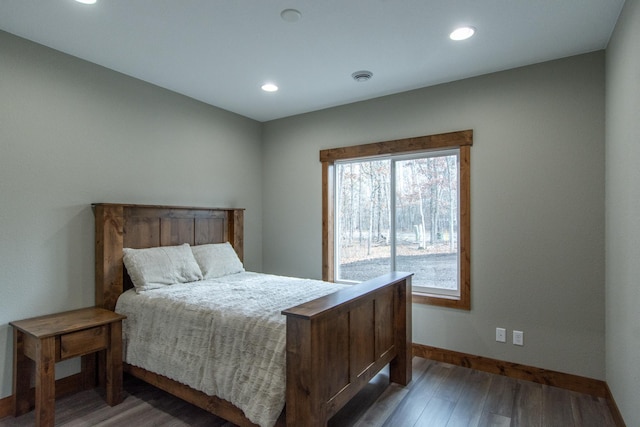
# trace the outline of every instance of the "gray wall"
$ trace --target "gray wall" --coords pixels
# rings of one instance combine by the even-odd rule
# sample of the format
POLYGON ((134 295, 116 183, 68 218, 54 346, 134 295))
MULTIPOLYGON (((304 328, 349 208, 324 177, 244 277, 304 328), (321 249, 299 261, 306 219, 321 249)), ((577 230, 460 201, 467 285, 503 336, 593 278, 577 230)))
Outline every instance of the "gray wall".
POLYGON ((323 149, 473 128, 475 142, 471 150, 471 216, 472 310, 468 312, 414 304, 414 342, 604 380, 605 353, 604 348, 604 51, 587 54, 265 123, 264 127, 263 234, 263 264, 265 272, 321 278, 321 169, 317 154, 323 149), (495 327, 524 330, 525 345, 521 347, 495 342, 495 327))
POLYGON ((627 425, 640 426, 640 407, 637 400, 640 395, 640 273, 640 195, 639 191, 640 171, 638 161, 640 157, 640 0, 626 0, 624 8, 607 50, 606 107, 606 315, 606 379, 627 425))
MULTIPOLYGON (((604 242, 604 62, 603 51, 564 59, 261 124, 0 32, 0 357, 0 398, 11 395, 12 337, 8 321, 93 304, 93 218, 89 205, 92 201, 246 207, 246 266, 252 270, 320 278, 321 226, 320 149, 473 128, 476 142, 472 150, 472 310, 468 312, 414 305, 414 338, 416 342, 600 379, 605 379, 604 242), (525 331, 525 347, 494 342, 496 326, 525 331)), ((614 376, 614 393, 626 394, 634 383, 608 362, 607 379, 614 376)), ((61 376, 77 370, 77 362, 57 366, 61 376)), ((634 99, 623 92, 615 98, 618 108, 634 99)), ((632 293, 633 269, 620 281, 632 293)), ((632 337, 629 325, 614 345, 632 337)), ((626 314, 618 323, 637 320, 637 314, 626 314)), ((620 150, 630 150, 623 136, 618 136, 620 150)), ((621 35, 618 45, 627 49, 628 37, 621 35)), ((627 65, 621 57, 614 64, 623 71, 627 65)), ((630 165, 621 179, 634 173, 630 165)), ((630 295, 618 295, 620 305, 630 295)), ((635 346, 623 358, 631 359, 635 346)))
MULTIPOLYGON (((11 394, 12 362, 12 335, 8 321, 92 305, 94 296, 93 215, 89 205, 93 202, 113 202, 246 208, 246 263, 248 268, 260 271, 262 261, 261 221, 262 213, 260 181, 262 173, 261 126, 258 122, 218 109, 4 33, 0 31, 0 399, 11 394)), ((77 370, 78 361, 57 365, 60 376, 77 370)))

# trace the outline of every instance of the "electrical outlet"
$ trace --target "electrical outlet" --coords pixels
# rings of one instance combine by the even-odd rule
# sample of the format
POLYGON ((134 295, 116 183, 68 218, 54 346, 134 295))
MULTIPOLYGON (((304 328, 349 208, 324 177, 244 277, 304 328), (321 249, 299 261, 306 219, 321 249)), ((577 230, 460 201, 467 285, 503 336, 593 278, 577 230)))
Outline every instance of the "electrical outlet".
POLYGON ((496 341, 499 342, 506 342, 506 330, 503 328, 496 328, 496 341))
POLYGON ((513 343, 514 345, 523 346, 524 344, 523 332, 514 330, 513 333, 513 343))

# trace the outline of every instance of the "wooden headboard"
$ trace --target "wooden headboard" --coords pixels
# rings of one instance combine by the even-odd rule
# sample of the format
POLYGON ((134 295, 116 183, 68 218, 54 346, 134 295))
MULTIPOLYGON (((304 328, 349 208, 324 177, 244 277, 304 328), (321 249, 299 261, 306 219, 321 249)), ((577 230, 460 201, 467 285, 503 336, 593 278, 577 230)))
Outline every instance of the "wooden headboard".
POLYGON ((98 203, 93 205, 95 220, 95 306, 114 310, 117 299, 122 292, 132 286, 123 264, 123 248, 142 248, 186 244, 194 245, 229 242, 234 248, 241 260, 243 260, 243 209, 208 208, 98 203))

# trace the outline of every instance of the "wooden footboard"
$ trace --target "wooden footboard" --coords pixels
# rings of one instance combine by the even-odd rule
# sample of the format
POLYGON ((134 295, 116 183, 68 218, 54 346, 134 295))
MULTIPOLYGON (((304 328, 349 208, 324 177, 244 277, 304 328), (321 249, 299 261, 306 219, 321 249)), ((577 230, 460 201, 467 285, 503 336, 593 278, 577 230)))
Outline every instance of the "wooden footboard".
POLYGON ((287 318, 287 352, 286 421, 288 426, 326 426, 328 420, 358 392, 385 364, 390 363, 390 380, 403 385, 408 384, 411 380, 411 274, 394 272, 335 293, 283 311, 287 318))

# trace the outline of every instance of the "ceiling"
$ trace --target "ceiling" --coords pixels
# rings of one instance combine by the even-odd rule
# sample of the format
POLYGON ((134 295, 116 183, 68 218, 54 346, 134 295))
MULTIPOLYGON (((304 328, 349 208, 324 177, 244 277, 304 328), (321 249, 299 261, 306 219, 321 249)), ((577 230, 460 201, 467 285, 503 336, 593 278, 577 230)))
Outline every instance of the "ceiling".
POLYGON ((0 29, 100 65, 259 121, 266 121, 530 64, 602 49, 606 47, 625 0, 99 0, 93 5, 84 5, 72 0, 0 0, 0 29), (473 38, 458 43, 449 39, 448 34, 459 25, 471 25, 478 30, 473 38), (370 70, 374 75, 368 82, 355 82, 350 75, 359 70, 370 70), (300 19, 292 22, 283 19, 280 12, 291 7, 301 13, 300 19), (281 88, 278 92, 268 93, 260 90, 264 82, 273 82, 281 88))

